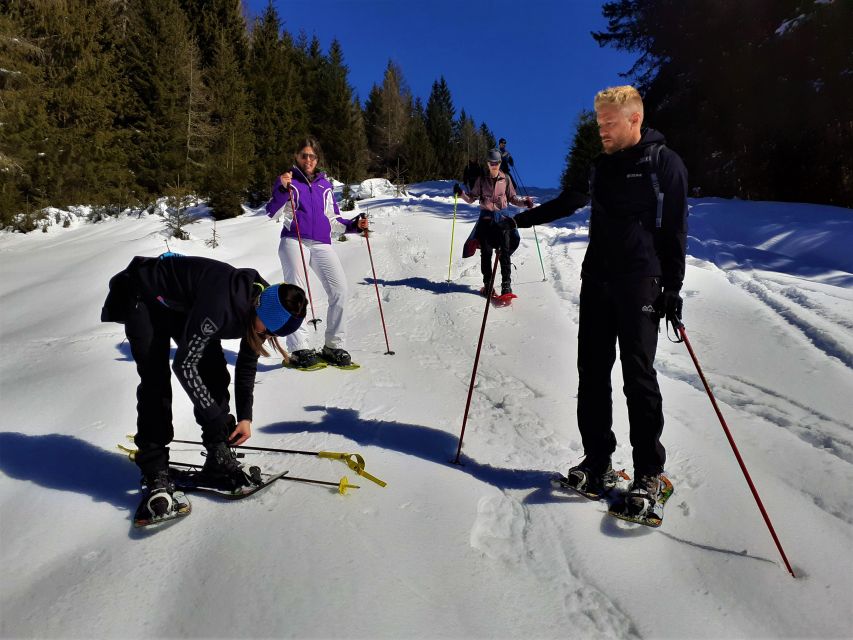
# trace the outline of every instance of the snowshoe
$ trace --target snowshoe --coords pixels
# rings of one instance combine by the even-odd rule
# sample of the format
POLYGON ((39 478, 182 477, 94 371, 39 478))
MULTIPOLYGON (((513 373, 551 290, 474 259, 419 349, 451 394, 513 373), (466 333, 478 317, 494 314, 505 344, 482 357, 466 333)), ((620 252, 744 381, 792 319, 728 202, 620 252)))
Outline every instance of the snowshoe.
POLYGON ((657 528, 662 524, 664 505, 675 490, 671 482, 666 476, 662 475, 643 475, 636 478, 631 487, 620 500, 613 504, 608 511, 609 515, 631 522, 657 528))
MULTIPOLYGON (((479 289, 479 295, 483 297, 487 297, 486 290, 487 292, 488 286, 489 285, 485 285, 479 289)), ((495 298, 497 295, 493 288, 491 291, 491 298, 495 298)))
POLYGON ((554 488, 571 490, 591 500, 598 500, 615 490, 626 490, 631 478, 624 469, 615 470, 608 464, 604 472, 596 472, 581 464, 571 468, 566 476, 556 475, 552 481, 554 488))
POLYGON ((321 359, 320 355, 314 349, 300 349, 290 354, 289 359, 282 361, 285 368, 295 369, 303 371, 314 371, 326 368, 328 363, 321 359))
POLYGON ((352 362, 350 354, 343 349, 332 348, 325 345, 319 355, 325 363, 334 367, 345 370, 352 370, 360 368, 360 365, 352 362))
POLYGON ((511 305, 513 299, 518 297, 514 294, 510 292, 499 296, 493 296, 492 301, 493 305, 497 307, 505 307, 511 305))
POLYGON ((192 492, 196 491, 216 494, 230 500, 237 500, 245 498, 258 492, 288 473, 288 471, 281 472, 276 474, 263 474, 258 466, 252 466, 246 474, 251 482, 237 486, 224 482, 220 478, 212 477, 201 470, 191 470, 174 468, 170 470, 176 486, 183 491, 192 492))
POLYGON ((191 505, 182 491, 176 491, 168 471, 163 470, 143 479, 143 495, 134 515, 133 521, 134 527, 140 528, 159 524, 188 515, 191 510, 191 505))

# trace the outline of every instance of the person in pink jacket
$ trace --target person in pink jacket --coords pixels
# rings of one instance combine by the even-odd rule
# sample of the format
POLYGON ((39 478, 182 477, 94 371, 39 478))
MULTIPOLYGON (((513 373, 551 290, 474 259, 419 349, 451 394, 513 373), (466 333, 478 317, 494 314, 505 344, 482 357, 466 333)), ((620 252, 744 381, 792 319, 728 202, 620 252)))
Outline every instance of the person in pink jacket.
POLYGON ((454 193, 470 204, 479 199, 480 216, 463 249, 463 257, 471 257, 478 246, 481 253, 481 269, 484 285, 481 292, 485 297, 493 293, 488 291, 492 270, 492 253, 494 248, 500 252, 501 279, 501 295, 511 294, 511 255, 519 245, 520 238, 516 228, 502 233, 499 223, 507 215, 501 212, 510 204, 530 208, 534 205, 530 197, 523 198, 517 195, 512 183, 504 173, 500 171, 501 155, 497 149, 493 149, 488 152, 487 160, 488 172, 477 179, 470 193, 466 193, 459 184, 454 184, 454 193))

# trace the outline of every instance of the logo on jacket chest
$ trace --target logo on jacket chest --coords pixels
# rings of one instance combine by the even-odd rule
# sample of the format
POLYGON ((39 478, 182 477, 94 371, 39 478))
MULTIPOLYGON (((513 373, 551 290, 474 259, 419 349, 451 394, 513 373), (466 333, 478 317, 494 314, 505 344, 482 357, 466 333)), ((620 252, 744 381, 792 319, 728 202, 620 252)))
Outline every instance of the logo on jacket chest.
POLYGON ((218 330, 217 326, 211 319, 206 317, 201 325, 201 331, 203 335, 207 336, 211 336, 215 334, 218 330))

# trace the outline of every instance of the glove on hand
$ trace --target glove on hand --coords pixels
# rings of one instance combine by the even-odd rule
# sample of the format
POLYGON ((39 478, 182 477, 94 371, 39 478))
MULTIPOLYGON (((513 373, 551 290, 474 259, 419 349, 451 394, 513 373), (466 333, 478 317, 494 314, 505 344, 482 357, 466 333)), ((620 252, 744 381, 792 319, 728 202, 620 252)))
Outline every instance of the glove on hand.
POLYGON ((454 195, 458 196, 462 195, 463 191, 462 187, 457 183, 455 183, 453 187, 453 191, 454 195))
POLYGON ((683 307, 683 300, 678 291, 673 291, 663 290, 655 302, 654 307, 658 318, 665 318, 675 327, 681 324, 681 319, 683 307))

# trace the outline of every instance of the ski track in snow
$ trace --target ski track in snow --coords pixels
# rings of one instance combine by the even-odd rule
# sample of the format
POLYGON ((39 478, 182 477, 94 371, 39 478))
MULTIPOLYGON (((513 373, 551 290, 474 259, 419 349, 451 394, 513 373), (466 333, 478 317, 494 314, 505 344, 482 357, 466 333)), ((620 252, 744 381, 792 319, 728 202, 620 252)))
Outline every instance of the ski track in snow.
POLYGON ((853 369, 853 353, 842 344, 841 340, 833 335, 833 327, 812 312, 811 317, 806 317, 809 311, 817 311, 812 307, 806 306, 800 303, 801 296, 794 297, 775 292, 764 282, 760 278, 754 277, 744 279, 743 275, 735 271, 727 271, 727 276, 731 282, 757 297, 761 301, 785 320, 800 331, 809 342, 828 356, 836 358, 842 362, 846 367, 853 369), (786 303, 786 299, 797 304, 793 305, 786 303))

